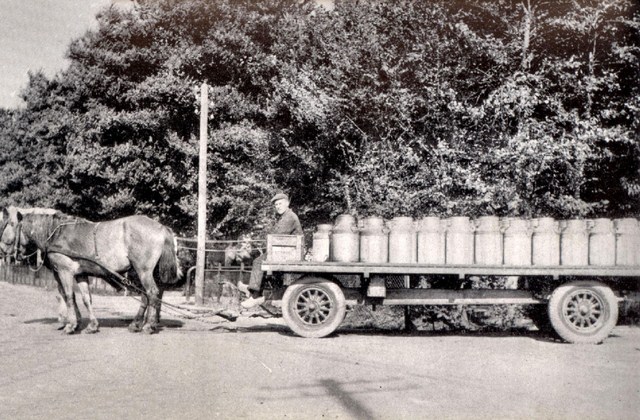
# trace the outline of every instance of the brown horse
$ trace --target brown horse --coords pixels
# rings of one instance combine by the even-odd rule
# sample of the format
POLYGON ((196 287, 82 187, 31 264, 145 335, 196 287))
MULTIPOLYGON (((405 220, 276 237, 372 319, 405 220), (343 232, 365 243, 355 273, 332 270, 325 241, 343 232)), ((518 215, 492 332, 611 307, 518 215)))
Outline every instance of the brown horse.
MULTIPOLYGON (((22 215, 29 214, 56 214, 57 210, 46 208, 22 208, 10 206, 0 211, 0 232, 2 232, 2 238, 0 238, 0 252, 4 259, 5 264, 10 264, 12 260, 17 260, 14 229, 9 229, 5 230, 5 227, 12 219, 16 225, 18 218, 18 214, 22 215)), ((83 300, 88 310, 90 309, 91 299, 89 288, 88 277, 79 275, 78 279, 77 291, 80 291, 83 300)), ((62 290, 60 285, 58 285, 60 294, 57 296, 58 304, 58 319, 61 325, 59 329, 63 329, 67 322, 67 308, 62 290)), ((79 310, 75 301, 75 294, 73 299, 75 314, 80 314, 79 310)))
POLYGON ((18 210, 14 216, 4 208, 0 222, 0 236, 4 248, 17 245, 20 254, 24 255, 28 246, 33 245, 43 253, 45 265, 53 271, 67 310, 67 319, 64 331, 70 334, 77 329, 80 316, 75 303, 73 289, 76 280, 89 311, 90 323, 84 332, 97 332, 98 322, 94 314, 88 289, 87 276, 101 277, 118 288, 122 287, 121 281, 111 273, 128 274, 128 278, 143 292, 139 311, 129 327, 130 331, 156 332, 163 293, 166 287, 177 283, 181 275, 176 256, 175 238, 170 229, 145 216, 130 216, 110 221, 95 223, 58 213, 52 214, 23 214, 18 210), (88 299, 84 299, 86 290, 88 299))

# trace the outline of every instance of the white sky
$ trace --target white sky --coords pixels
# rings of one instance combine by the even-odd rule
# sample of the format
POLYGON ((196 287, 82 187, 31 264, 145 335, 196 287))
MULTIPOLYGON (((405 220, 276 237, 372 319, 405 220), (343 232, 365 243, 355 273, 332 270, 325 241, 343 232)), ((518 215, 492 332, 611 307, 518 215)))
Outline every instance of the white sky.
MULTIPOLYGON (((95 14, 109 4, 129 5, 131 0, 0 0, 0 107, 9 108, 20 106, 22 102, 19 96, 20 90, 25 87, 28 80, 28 72, 42 70, 50 77, 68 65, 64 57, 70 42, 74 39, 84 34, 86 30, 96 26, 95 14)), ((327 7, 332 7, 334 0, 316 0, 327 7)))
POLYGON ((100 9, 112 3, 126 3, 130 0, 0 0, 0 107, 15 107, 20 105, 19 92, 26 84, 28 70, 35 71, 42 69, 47 75, 51 76, 67 65, 64 56, 71 41, 80 36, 87 30, 96 25, 95 16, 100 9))

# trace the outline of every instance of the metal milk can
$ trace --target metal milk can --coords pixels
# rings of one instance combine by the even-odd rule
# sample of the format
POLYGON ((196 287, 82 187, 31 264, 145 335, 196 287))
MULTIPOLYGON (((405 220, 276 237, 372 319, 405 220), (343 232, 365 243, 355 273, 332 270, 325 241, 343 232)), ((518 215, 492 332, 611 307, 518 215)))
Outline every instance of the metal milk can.
POLYGON ((380 217, 368 217, 362 220, 362 226, 360 230, 360 262, 385 263, 388 261, 388 232, 384 224, 384 220, 380 217))
POLYGON ((389 229, 389 263, 417 263, 417 236, 413 219, 410 217, 395 217, 388 223, 389 229))
POLYGON ((502 233, 500 227, 500 218, 493 216, 482 216, 474 221, 475 229, 475 244, 474 248, 475 258, 475 263, 482 265, 501 265, 503 257, 503 242, 502 233))
POLYGON ((532 234, 530 221, 522 219, 509 217, 501 220, 502 228, 504 233, 503 252, 505 265, 514 266, 527 266, 532 264, 532 234))
POLYGON ((330 259, 337 262, 357 262, 359 259, 359 234, 354 217, 348 214, 344 214, 337 217, 333 227, 331 236, 330 259))
POLYGON ((632 218, 614 219, 616 242, 616 265, 625 266, 640 266, 640 224, 636 219, 632 218))
POLYGON ((612 220, 605 218, 598 218, 587 222, 589 227, 589 265, 604 266, 614 266, 616 261, 616 240, 614 224, 612 220))
POLYGON ((578 219, 566 220, 561 222, 561 265, 578 266, 587 266, 589 261, 588 236, 588 228, 586 220, 578 219))
POLYGON ((445 264, 445 230, 442 221, 439 217, 429 216, 421 219, 418 224, 417 241, 417 261, 421 264, 445 264))
POLYGON ((533 219, 531 223, 533 231, 532 238, 532 257, 534 265, 543 266, 556 266, 560 264, 560 228, 558 223, 551 217, 542 217, 544 218, 533 219))
POLYGON ((474 242, 473 227, 469 218, 465 216, 458 216, 449 218, 445 220, 446 230, 446 264, 473 264, 474 254, 474 242))
POLYGON ((318 262, 323 262, 329 260, 330 250, 330 238, 331 234, 332 226, 331 224, 317 224, 317 231, 313 235, 312 253, 312 257, 313 261, 318 262))

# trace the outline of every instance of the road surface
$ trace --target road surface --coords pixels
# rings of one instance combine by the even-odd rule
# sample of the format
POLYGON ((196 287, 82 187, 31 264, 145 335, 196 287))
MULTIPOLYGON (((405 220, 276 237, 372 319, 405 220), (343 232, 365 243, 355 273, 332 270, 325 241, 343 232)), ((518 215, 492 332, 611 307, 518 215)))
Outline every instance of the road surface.
POLYGON ((516 419, 525 418, 556 419, 633 419, 640 413, 640 327, 617 327, 604 345, 571 345, 553 341, 533 332, 523 335, 392 333, 380 331, 340 332, 326 339, 301 339, 290 334, 279 319, 240 318, 233 333, 222 327, 235 325, 214 316, 206 323, 164 315, 162 332, 152 336, 129 333, 126 327, 138 304, 129 297, 93 296, 102 328, 98 334, 65 336, 55 329, 55 292, 0 282, 0 419, 115 419, 119 418, 206 419, 319 419, 516 419))

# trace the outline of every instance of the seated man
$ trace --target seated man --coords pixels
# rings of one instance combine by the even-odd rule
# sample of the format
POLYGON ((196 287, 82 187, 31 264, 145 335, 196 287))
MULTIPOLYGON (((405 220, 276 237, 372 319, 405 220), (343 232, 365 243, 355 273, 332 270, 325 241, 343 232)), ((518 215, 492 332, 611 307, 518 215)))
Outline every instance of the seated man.
MULTIPOLYGON (((302 227, 296 214, 289 208, 290 202, 289 197, 283 193, 277 193, 271 200, 279 217, 275 225, 269 233, 274 234, 297 235, 303 235, 302 227)), ((242 307, 248 309, 264 303, 266 299, 262 295, 262 289, 263 273, 261 269, 261 264, 267 256, 265 254, 256 258, 253 262, 249 285, 248 286, 241 282, 238 283, 238 289, 246 294, 249 298, 241 303, 242 307)))

